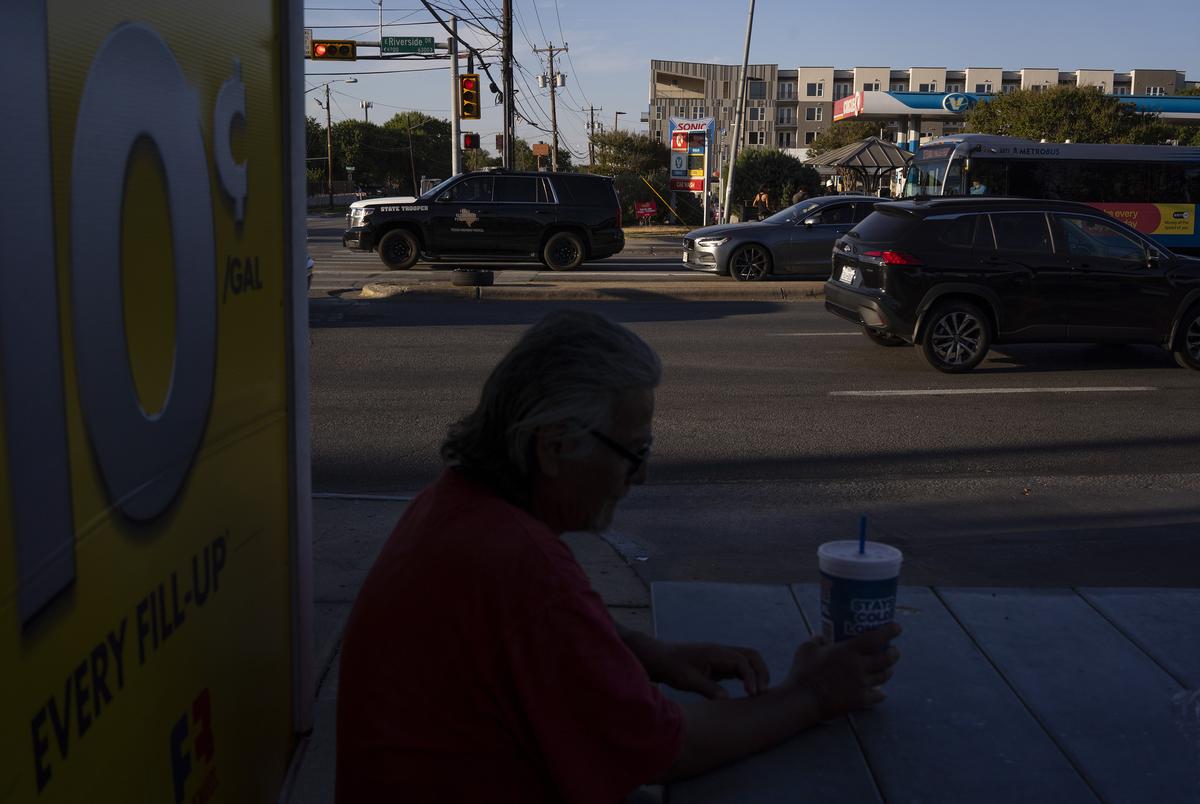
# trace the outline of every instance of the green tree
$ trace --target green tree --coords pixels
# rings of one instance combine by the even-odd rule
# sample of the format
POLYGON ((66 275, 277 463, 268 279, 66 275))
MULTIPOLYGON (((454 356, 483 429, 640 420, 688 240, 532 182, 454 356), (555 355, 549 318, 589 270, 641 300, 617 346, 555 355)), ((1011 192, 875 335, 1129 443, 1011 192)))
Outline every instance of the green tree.
POLYGON ((451 175, 451 127, 449 121, 432 117, 416 111, 409 111, 396 114, 382 125, 392 138, 389 150, 401 153, 399 169, 397 175, 399 186, 414 195, 419 194, 419 185, 421 177, 445 179, 451 175))
POLYGON ((791 196, 799 189, 803 188, 811 195, 816 194, 820 176, 814 168, 804 165, 802 161, 775 149, 747 149, 738 154, 732 199, 732 212, 738 212, 741 205, 748 205, 761 186, 766 186, 772 210, 777 210, 789 205, 791 196))
POLYGON ((1200 84, 1186 87, 1178 92, 1177 95, 1186 96, 1200 96, 1200 84))
MULTIPOLYGON (((538 158, 533 155, 531 145, 524 139, 517 137, 514 141, 514 169, 520 171, 537 171, 539 167, 538 158)), ((570 151, 560 147, 558 151, 558 171, 567 172, 574 170, 570 151)), ((550 170, 550 157, 541 157, 541 167, 546 170, 550 170)))
POLYGON ((827 131, 820 132, 809 146, 811 156, 816 156, 853 143, 859 142, 871 136, 878 136, 880 127, 877 123, 867 120, 850 119, 833 123, 827 131))
POLYGON ((1098 87, 1057 86, 1039 92, 1020 90, 996 96, 988 102, 979 104, 966 115, 966 129, 973 132, 1004 135, 1036 140, 1043 139, 1056 142, 1070 140, 1075 142, 1153 144, 1172 139, 1176 128, 1162 123, 1156 114, 1138 112, 1132 105, 1115 96, 1107 95, 1098 87))
POLYGON ((312 195, 323 191, 325 187, 325 179, 328 164, 324 161, 315 161, 319 159, 324 160, 327 156, 325 128, 313 116, 306 116, 306 176, 308 187, 308 194, 312 195))
POLYGON ((496 167, 500 165, 502 161, 502 157, 498 155, 493 156, 485 149, 480 148, 463 151, 464 158, 463 159, 464 169, 468 171, 480 170, 489 167, 496 167))
POLYGON ((644 175, 668 168, 670 155, 666 145, 646 135, 625 131, 611 131, 595 134, 592 138, 596 161, 592 169, 594 172, 611 175, 626 174, 635 174, 644 175))

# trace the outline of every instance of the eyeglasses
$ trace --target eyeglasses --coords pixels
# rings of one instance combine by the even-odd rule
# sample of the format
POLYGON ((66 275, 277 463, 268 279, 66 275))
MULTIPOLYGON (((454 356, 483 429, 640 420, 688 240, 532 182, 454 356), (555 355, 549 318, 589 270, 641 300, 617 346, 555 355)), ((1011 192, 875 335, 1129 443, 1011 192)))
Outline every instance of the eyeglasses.
POLYGON ((590 429, 588 432, 599 441, 615 453, 630 462, 627 474, 627 479, 633 478, 649 457, 651 450, 650 446, 646 446, 638 452, 633 452, 618 442, 595 429, 590 429))

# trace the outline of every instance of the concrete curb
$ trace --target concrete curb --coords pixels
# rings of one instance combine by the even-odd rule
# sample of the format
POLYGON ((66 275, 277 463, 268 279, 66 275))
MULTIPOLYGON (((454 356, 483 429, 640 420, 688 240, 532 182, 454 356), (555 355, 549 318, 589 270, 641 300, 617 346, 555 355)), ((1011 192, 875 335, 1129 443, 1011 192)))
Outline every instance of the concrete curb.
POLYGON ((753 283, 716 282, 697 280, 693 282, 648 282, 640 286, 603 284, 594 282, 573 282, 521 285, 496 285, 484 287, 459 287, 437 282, 405 284, 367 283, 356 297, 348 295, 344 297, 368 300, 444 299, 510 301, 738 301, 783 302, 815 301, 823 299, 823 282, 753 283))

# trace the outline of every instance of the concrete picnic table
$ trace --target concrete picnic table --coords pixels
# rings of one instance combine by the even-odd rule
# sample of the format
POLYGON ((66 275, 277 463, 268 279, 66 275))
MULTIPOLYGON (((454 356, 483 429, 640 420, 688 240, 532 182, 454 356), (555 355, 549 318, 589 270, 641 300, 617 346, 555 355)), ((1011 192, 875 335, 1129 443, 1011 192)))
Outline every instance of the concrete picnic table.
MULTIPOLYGON (((1200 802, 1200 589, 1094 588, 956 588, 900 586, 896 617, 906 630, 897 642, 903 657, 886 689, 889 698, 876 708, 824 723, 773 749, 668 788, 669 804, 700 802, 768 802, 980 804, 1200 802)), ((717 641, 754 647, 764 654, 774 684, 785 678, 796 646, 821 626, 818 584, 768 585, 658 581, 651 585, 654 627, 660 639, 717 641)), ((726 682, 731 695, 744 695, 738 682, 726 682)), ((678 701, 695 696, 669 691, 678 701)))

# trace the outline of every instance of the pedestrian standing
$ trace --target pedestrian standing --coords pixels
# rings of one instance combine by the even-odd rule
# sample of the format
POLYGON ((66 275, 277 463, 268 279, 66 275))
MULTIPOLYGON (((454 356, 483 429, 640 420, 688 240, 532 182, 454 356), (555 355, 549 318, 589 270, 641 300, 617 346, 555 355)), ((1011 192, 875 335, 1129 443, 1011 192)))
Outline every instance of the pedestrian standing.
POLYGON ((770 205, 767 185, 762 184, 757 193, 752 200, 752 204, 757 220, 761 221, 765 219, 769 213, 770 209, 770 205))

